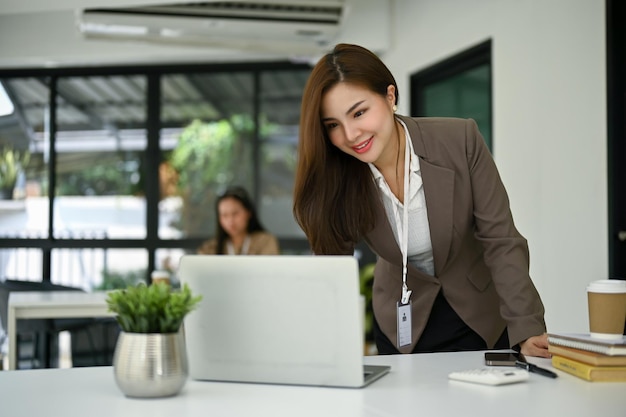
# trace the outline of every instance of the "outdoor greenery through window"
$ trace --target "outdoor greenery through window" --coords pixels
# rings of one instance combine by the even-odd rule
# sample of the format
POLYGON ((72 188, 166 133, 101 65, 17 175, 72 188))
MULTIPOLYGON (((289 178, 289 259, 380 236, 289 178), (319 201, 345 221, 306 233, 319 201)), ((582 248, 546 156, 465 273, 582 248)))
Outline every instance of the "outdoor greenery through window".
POLYGON ((181 254, 194 252, 201 242, 212 237, 215 230, 215 199, 228 185, 244 185, 255 199, 262 223, 279 238, 285 252, 307 251, 306 240, 290 214, 301 95, 310 67, 283 62, 255 65, 192 66, 171 68, 124 68, 33 70, 30 76, 0 71, 0 81, 13 108, 0 118, 0 182, 8 177, 8 165, 12 160, 15 179, 12 189, 0 183, 0 279, 45 280, 90 290, 112 288, 146 279, 152 269, 167 269, 175 273, 181 254))

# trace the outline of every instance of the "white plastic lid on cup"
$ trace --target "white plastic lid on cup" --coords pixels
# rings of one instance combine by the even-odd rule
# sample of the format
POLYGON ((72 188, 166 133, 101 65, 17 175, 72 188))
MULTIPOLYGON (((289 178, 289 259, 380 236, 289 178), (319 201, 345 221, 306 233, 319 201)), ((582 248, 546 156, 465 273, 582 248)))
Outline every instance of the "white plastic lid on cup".
POLYGON ((626 293, 626 281, 617 279, 607 279, 605 280, 598 280, 590 283, 587 287, 587 292, 608 293, 626 293))
POLYGON ((168 271, 164 270, 154 270, 151 274, 151 278, 153 282, 160 281, 169 281, 170 279, 170 274, 168 271))

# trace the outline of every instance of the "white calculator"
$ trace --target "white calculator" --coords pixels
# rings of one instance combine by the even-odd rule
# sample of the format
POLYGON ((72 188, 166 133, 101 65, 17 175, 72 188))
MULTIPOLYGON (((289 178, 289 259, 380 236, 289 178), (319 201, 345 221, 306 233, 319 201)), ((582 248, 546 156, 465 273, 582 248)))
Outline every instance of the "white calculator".
POLYGON ((529 377, 528 370, 521 369, 483 368, 452 372, 448 375, 449 379, 453 380, 490 385, 497 385, 508 384, 527 381, 529 377))

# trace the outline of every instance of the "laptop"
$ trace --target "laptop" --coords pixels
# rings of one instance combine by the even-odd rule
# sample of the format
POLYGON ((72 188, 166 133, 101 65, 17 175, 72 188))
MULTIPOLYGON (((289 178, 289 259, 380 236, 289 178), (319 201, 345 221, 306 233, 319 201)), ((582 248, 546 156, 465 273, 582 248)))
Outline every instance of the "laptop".
POLYGON ((389 372, 390 366, 363 365, 364 339, 363 324, 364 308, 359 291, 358 261, 352 256, 307 256, 287 255, 265 256, 185 255, 180 260, 178 275, 181 284, 187 284, 194 294, 204 297, 197 308, 186 316, 184 323, 190 378, 200 380, 359 388, 365 386, 389 372))

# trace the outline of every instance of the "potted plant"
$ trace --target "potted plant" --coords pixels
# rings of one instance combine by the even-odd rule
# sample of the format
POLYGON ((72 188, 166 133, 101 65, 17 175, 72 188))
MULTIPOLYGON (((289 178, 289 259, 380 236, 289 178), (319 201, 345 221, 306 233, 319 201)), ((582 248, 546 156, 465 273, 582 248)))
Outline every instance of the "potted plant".
POLYGON ((116 313, 116 319, 122 330, 118 339, 113 360, 114 374, 117 385, 127 397, 159 397, 176 395, 182 388, 187 380, 188 368, 185 341, 181 326, 186 315, 193 310, 201 300, 201 296, 193 296, 187 284, 179 290, 172 290, 170 286, 164 283, 149 285, 141 284, 110 292, 107 297, 107 304, 110 311, 116 313))
POLYGON ((16 150, 9 146, 4 148, 0 154, 0 196, 4 199, 11 199, 13 194, 13 190, 20 172, 28 163, 30 156, 29 152, 16 150))

